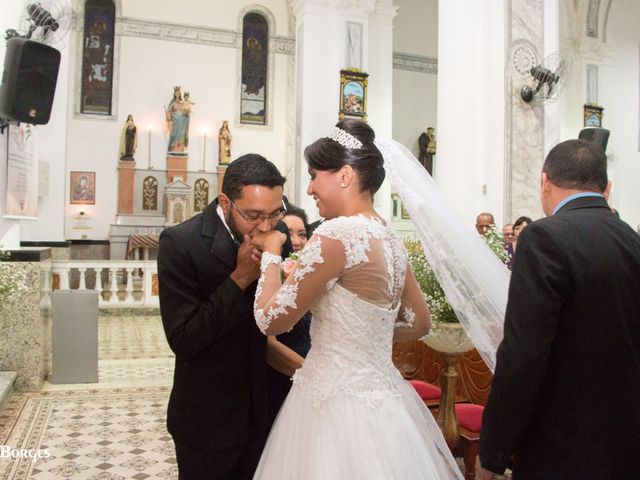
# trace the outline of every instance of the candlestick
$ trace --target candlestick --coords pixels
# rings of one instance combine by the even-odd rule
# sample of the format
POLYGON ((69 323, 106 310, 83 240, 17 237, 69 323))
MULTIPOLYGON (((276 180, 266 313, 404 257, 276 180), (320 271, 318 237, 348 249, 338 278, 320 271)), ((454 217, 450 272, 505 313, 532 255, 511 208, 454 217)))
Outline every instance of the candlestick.
POLYGON ((153 169, 153 167, 151 165, 151 131, 152 129, 150 125, 148 128, 148 170, 153 169))

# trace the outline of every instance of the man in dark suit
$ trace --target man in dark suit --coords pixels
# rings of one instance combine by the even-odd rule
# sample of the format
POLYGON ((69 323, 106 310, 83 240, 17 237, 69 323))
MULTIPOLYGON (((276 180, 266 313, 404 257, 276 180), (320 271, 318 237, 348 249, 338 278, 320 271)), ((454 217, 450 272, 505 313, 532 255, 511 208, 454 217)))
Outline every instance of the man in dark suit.
POLYGON ((266 340, 255 324, 253 305, 259 270, 260 253, 249 244, 252 235, 277 228, 286 234, 286 226, 278 222, 285 212, 282 200, 284 178, 273 164, 259 155, 249 154, 232 161, 225 174, 221 195, 200 214, 163 232, 160 239, 158 263, 160 305, 164 328, 170 346, 176 355, 174 382, 168 408, 167 427, 174 439, 180 480, 250 480, 258 462, 269 428, 267 385, 266 340))
POLYGON ((513 480, 594 479, 640 479, 640 238, 631 228, 612 213, 606 200, 611 185, 607 180, 605 152, 596 144, 581 140, 568 140, 554 147, 547 157, 542 172, 541 201, 546 217, 530 224, 520 237, 509 289, 504 338, 497 352, 497 364, 491 392, 483 417, 478 470, 480 479, 489 479, 503 472, 513 458, 513 480))

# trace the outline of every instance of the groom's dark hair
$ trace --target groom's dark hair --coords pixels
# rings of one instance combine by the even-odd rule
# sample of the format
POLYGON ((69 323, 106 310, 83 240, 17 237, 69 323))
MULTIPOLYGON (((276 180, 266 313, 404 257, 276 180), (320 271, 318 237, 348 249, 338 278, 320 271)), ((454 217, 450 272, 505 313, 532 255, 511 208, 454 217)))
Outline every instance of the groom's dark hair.
POLYGON ((221 191, 232 201, 242 197, 242 187, 249 185, 258 185, 273 188, 278 186, 282 187, 286 180, 274 164, 259 154, 246 154, 233 161, 227 168, 225 173, 221 191))
POLYGON ((603 149, 598 145, 592 142, 584 140, 567 140, 555 146, 549 153, 544 163, 542 171, 547 174, 549 181, 560 188, 587 191, 604 192, 608 184, 607 169, 607 158, 603 149))

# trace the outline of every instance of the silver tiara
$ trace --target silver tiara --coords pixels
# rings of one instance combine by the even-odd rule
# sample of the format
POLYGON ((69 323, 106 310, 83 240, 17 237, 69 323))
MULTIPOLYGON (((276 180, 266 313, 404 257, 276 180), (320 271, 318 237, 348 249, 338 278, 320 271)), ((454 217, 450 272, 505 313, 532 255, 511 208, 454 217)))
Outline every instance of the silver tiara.
POLYGON ((334 127, 331 133, 327 138, 331 139, 346 148, 355 149, 361 149, 363 145, 362 142, 349 133, 342 129, 338 127, 334 127))

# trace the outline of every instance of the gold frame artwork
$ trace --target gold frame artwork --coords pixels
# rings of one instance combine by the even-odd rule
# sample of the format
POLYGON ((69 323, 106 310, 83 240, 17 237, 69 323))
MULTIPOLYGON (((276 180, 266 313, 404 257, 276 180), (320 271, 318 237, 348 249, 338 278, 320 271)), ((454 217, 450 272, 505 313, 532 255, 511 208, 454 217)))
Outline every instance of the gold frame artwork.
POLYGON ((368 74, 355 69, 340 70, 340 88, 339 111, 339 119, 342 120, 346 117, 367 121, 367 100, 368 74))
POLYGON ((603 112, 604 108, 596 104, 584 104, 584 127, 595 127, 602 128, 602 124, 603 112))
POLYGON ((96 186, 95 184, 96 172, 86 172, 72 171, 70 174, 70 204, 74 204, 95 205, 96 186), (85 180, 85 185, 82 184, 83 177, 85 180))

